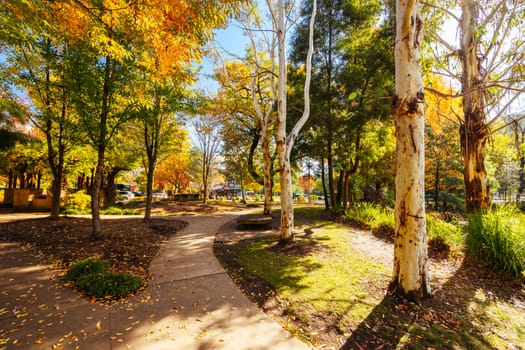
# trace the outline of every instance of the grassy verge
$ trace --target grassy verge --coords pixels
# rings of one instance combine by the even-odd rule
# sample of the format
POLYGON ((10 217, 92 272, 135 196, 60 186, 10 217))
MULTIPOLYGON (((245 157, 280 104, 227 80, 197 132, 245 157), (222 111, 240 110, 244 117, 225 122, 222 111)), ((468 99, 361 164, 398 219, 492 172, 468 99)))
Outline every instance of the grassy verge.
MULTIPOLYGON (((279 316, 284 326, 292 333, 316 346, 339 349, 370 348, 447 349, 456 348, 481 349, 504 348, 525 348, 525 292, 522 284, 501 275, 491 275, 488 279, 486 271, 468 261, 455 265, 451 262, 439 260, 432 265, 437 276, 432 282, 435 293, 434 298, 420 306, 401 300, 397 300, 385 294, 386 288, 390 279, 391 267, 373 261, 369 257, 372 252, 355 249, 352 241, 355 233, 347 226, 320 219, 321 208, 299 207, 296 211, 296 232, 312 232, 298 237, 295 245, 284 247, 277 246, 275 237, 240 242, 227 248, 230 259, 229 270, 235 280, 259 280, 252 286, 269 285, 272 290, 263 292, 244 287, 250 296, 259 295, 259 304, 271 310, 279 316)), ((437 235, 446 238, 445 229, 441 228, 437 235)), ((440 222, 435 221, 432 225, 442 227, 440 222)))

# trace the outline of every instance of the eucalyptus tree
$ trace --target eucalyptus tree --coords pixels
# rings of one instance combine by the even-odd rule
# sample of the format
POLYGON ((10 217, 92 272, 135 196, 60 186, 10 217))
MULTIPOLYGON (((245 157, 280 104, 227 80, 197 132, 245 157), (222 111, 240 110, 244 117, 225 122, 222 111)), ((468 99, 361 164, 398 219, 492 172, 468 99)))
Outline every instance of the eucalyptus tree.
POLYGON ((419 0, 409 2, 396 0, 395 68, 395 89, 394 104, 396 139, 396 149, 395 206, 394 210, 395 220, 394 260, 393 277, 390 287, 395 293, 417 300, 431 295, 426 234, 425 201, 424 175, 425 165, 424 120, 424 95, 420 53, 423 34, 423 23, 419 10, 419 0))
MULTIPOLYGON (((317 2, 314 0, 312 10, 309 26, 308 50, 305 64, 304 103, 303 113, 288 133, 287 128, 287 67, 286 44, 286 9, 284 0, 277 1, 277 11, 272 11, 272 23, 274 30, 277 34, 278 60, 279 64, 278 75, 278 92, 276 128, 276 141, 278 157, 280 186, 281 213, 280 230, 280 242, 286 244, 294 241, 294 221, 292 189, 292 180, 290 156, 295 142, 299 134, 309 117, 310 111, 310 86, 312 66, 312 58, 314 47, 313 36, 315 19, 317 7, 317 2)), ((270 10, 275 10, 271 6, 270 10)))
POLYGON ((521 0, 509 1, 466 0, 449 2, 446 7, 430 2, 426 3, 429 20, 438 21, 438 25, 446 22, 448 26, 456 24, 459 32, 459 39, 457 43, 452 42, 453 34, 442 30, 429 31, 436 72, 456 81, 458 93, 449 97, 461 97, 463 106, 462 115, 457 117, 459 125, 463 161, 466 203, 467 210, 472 211, 489 208, 489 190, 487 184, 487 172, 485 166, 485 145, 501 118, 516 113, 520 98, 525 88, 522 64, 525 53, 524 31, 521 22, 525 13, 525 2, 521 0))

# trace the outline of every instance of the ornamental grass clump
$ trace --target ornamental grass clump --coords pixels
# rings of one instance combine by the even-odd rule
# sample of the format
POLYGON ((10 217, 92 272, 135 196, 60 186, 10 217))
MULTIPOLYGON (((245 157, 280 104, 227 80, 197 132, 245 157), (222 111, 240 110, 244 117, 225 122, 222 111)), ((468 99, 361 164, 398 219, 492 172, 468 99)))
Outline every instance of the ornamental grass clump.
POLYGON ((473 254, 481 258, 484 264, 488 267, 492 269, 507 271, 516 277, 524 276, 525 268, 525 216, 514 207, 505 206, 482 213, 475 213, 470 215, 467 228, 466 241, 468 251, 473 254))

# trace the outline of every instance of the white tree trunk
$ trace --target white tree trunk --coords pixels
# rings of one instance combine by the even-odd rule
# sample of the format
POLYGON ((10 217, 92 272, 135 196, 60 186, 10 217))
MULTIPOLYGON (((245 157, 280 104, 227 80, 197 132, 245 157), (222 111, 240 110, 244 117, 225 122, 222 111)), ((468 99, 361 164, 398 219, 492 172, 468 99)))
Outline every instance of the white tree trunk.
POLYGON ((426 232, 424 183, 424 95, 420 64, 420 48, 422 37, 423 23, 420 17, 418 7, 419 0, 397 0, 396 9, 395 75, 396 84, 395 88, 396 98, 395 102, 396 154, 396 169, 395 188, 396 192, 395 207, 395 238, 393 279, 391 288, 401 295, 417 300, 431 295, 429 280, 426 232))
POLYGON ((281 217, 280 240, 282 243, 293 242, 294 238, 294 219, 292 189, 292 183, 290 159, 291 152, 296 138, 309 117, 310 108, 309 93, 311 74, 311 60, 313 52, 313 30, 316 12, 316 0, 313 1, 313 8, 309 26, 309 47, 306 60, 306 74, 304 90, 304 110, 302 116, 292 129, 289 135, 286 134, 286 95, 287 73, 286 61, 285 18, 285 0, 278 0, 278 19, 277 28, 279 65, 278 86, 278 115, 276 123, 276 142, 278 154, 280 182, 281 217))

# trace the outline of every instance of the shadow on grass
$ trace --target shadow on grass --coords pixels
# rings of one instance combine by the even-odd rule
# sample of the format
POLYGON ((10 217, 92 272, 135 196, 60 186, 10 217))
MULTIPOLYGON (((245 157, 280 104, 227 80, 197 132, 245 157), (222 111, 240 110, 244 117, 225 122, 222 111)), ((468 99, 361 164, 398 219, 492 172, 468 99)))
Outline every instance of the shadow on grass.
POLYGON ((516 328, 514 334, 520 334, 519 328, 525 317, 525 294, 524 285, 508 276, 484 270, 473 260, 467 258, 453 276, 445 283, 437 287, 432 298, 424 301, 420 306, 402 299, 387 295, 352 332, 341 349, 394 349, 398 348, 409 349, 450 349, 455 348, 478 349, 521 349, 525 344, 513 335, 512 327, 516 328), (503 302, 511 304, 516 308, 515 315, 520 319, 517 324, 508 307, 502 307, 508 314, 504 316, 496 311, 491 311, 491 305, 503 302), (508 331, 500 331, 502 327, 508 331))

